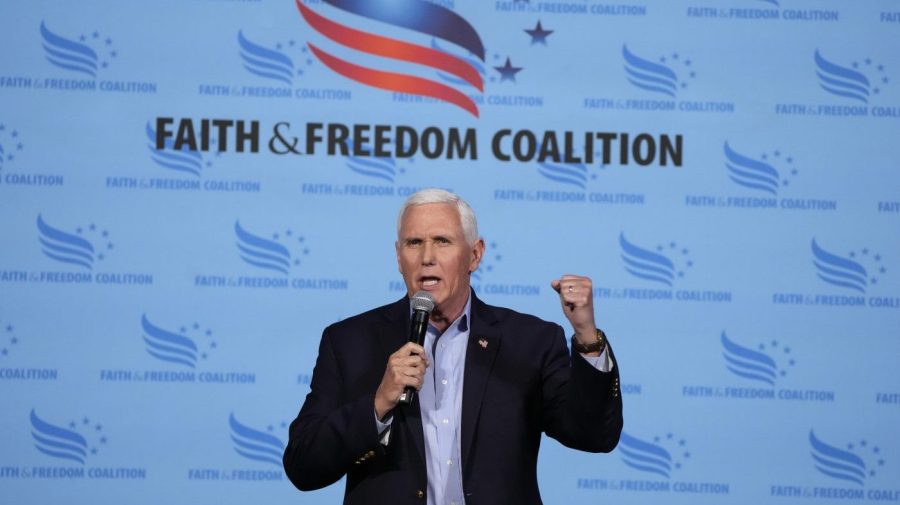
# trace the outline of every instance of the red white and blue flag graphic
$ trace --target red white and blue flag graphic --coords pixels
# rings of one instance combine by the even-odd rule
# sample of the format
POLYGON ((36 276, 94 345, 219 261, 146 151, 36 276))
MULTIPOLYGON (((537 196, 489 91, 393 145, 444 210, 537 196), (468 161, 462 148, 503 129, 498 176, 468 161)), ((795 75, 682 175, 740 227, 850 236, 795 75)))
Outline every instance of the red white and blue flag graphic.
POLYGON ((310 27, 331 41, 352 51, 341 57, 310 42, 308 46, 318 59, 334 72, 360 83, 390 91, 429 97, 456 105, 477 117, 479 113, 477 105, 463 90, 469 86, 475 88, 479 93, 483 91, 483 79, 478 67, 466 59, 414 41, 411 31, 452 43, 484 62, 484 48, 478 33, 465 19, 449 9, 421 0, 323 0, 326 4, 355 15, 342 23, 313 11, 299 0, 295 1, 303 18, 310 27), (432 73, 420 75, 387 69, 387 64, 375 69, 376 62, 368 56, 408 63, 457 78, 440 82, 432 77, 441 75, 432 73), (388 25, 390 36, 374 33, 369 20, 388 25), (461 82, 459 87, 450 86, 444 82, 461 82), (368 30, 359 29, 363 24, 368 30))

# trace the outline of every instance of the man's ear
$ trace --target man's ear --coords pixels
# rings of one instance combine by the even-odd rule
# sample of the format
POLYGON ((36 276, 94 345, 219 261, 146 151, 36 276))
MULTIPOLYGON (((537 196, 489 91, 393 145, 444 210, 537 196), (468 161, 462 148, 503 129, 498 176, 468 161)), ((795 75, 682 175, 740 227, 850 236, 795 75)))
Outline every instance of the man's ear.
POLYGON ((470 263, 469 270, 470 273, 476 271, 483 257, 485 249, 485 243, 480 237, 472 247, 472 259, 470 263))

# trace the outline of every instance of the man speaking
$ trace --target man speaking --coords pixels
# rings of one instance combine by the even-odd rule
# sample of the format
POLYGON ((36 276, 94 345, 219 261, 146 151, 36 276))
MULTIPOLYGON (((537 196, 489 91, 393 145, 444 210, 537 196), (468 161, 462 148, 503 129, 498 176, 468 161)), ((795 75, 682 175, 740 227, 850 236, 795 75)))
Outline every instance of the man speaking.
POLYGON ((472 209, 456 194, 430 188, 411 195, 398 214, 397 260, 408 291, 404 299, 333 324, 324 330, 308 396, 291 427, 283 461, 288 478, 302 491, 325 487, 347 475, 344 504, 490 505, 541 504, 535 471, 542 431, 572 449, 607 453, 615 448, 622 426, 622 404, 619 392, 618 367, 604 334, 595 326, 590 278, 566 275, 550 283, 560 298, 561 308, 574 330, 571 358, 562 327, 535 317, 483 303, 470 288, 470 274, 477 269, 485 250, 472 209), (428 325, 421 345, 410 340, 411 318, 424 318, 427 312, 428 325))

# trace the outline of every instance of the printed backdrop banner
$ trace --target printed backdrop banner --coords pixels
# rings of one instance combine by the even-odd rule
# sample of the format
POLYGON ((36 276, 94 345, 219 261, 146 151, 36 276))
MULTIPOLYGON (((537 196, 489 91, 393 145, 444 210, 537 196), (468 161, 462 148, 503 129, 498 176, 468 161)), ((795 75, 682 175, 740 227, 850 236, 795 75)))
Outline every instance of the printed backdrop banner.
POLYGON ((547 438, 538 466, 546 504, 844 503, 900 502, 900 141, 900 5, 893 1, 781 0, 308 0, 32 1, 0 5, 0 237, 0 503, 339 503, 344 483, 303 495, 286 480, 280 464, 288 427, 308 391, 321 330, 335 321, 397 299, 406 293, 395 261, 396 213, 405 197, 423 187, 444 187, 462 194, 475 208, 488 252, 471 282, 482 299, 565 324, 551 280, 569 272, 592 277, 597 317, 619 355, 626 422, 619 447, 608 456, 574 452, 547 438))

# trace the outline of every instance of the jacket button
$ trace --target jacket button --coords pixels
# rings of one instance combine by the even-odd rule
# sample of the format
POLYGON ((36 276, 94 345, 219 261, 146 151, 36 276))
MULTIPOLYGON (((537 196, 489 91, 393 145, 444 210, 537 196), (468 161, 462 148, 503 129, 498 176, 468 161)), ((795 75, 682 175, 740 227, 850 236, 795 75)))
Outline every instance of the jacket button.
POLYGON ((417 498, 424 498, 425 494, 424 491, 420 490, 417 490, 416 495, 417 498))
POLYGON ((370 450, 370 451, 367 452, 366 456, 370 458, 375 456, 375 452, 370 450))

